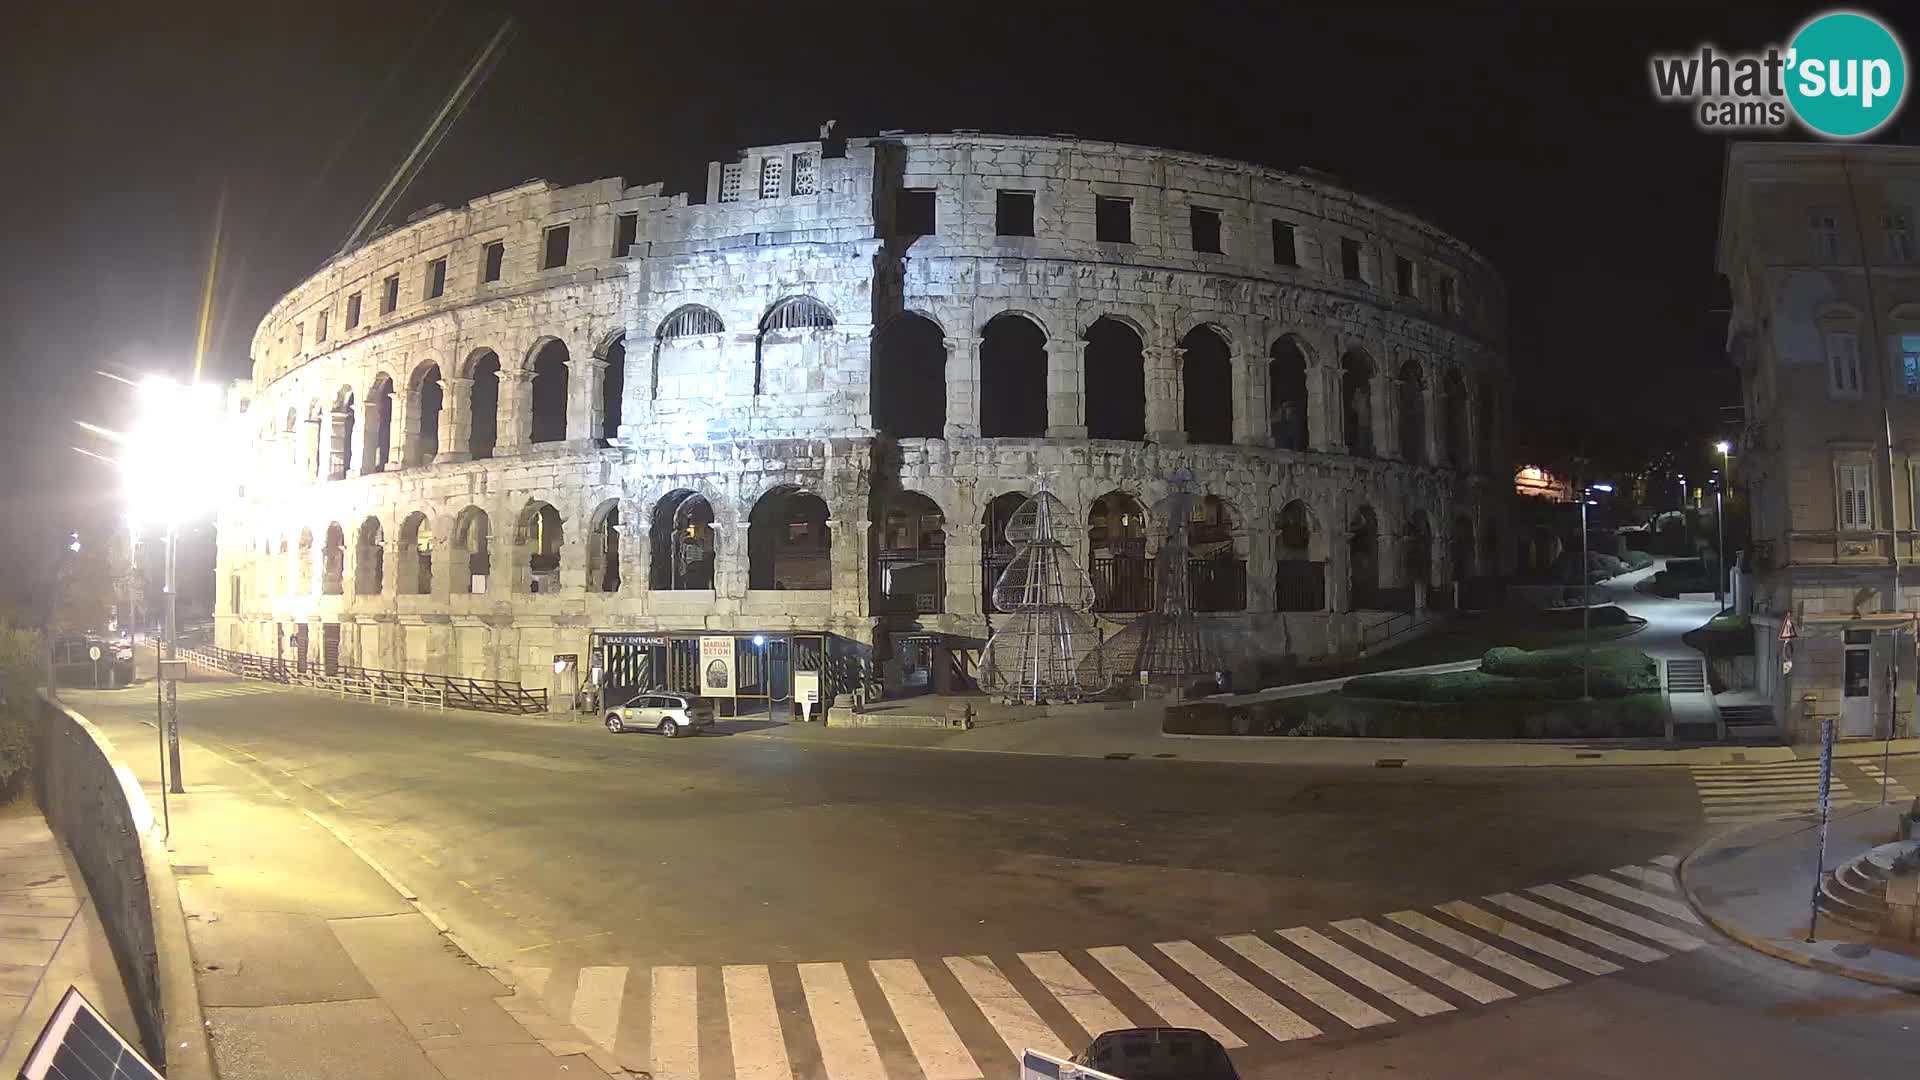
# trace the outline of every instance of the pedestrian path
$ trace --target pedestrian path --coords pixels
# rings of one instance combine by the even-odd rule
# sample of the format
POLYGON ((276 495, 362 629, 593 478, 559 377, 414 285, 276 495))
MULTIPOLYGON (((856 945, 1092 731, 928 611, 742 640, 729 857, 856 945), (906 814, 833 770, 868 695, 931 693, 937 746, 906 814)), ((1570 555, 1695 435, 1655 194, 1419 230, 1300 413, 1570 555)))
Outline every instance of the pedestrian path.
MULTIPOLYGON (((1690 770, 1708 824, 1737 824, 1811 813, 1818 811, 1820 764, 1817 758, 1787 762, 1745 765, 1695 765, 1690 770)), ((1829 806, 1836 808, 1879 803, 1883 776, 1889 801, 1910 802, 1913 794, 1898 780, 1882 773, 1879 761, 1849 758, 1835 760, 1829 806)))
POLYGON ((516 993, 533 997, 631 1070, 644 1070, 656 1080, 970 1080, 1014 1075, 1022 1049, 1070 1055, 1103 1030, 1165 1024, 1207 1030, 1242 1061, 1298 1040, 1413 1022, 1559 988, 1704 947, 1704 930, 1678 893, 1671 856, 1648 863, 1487 897, 1321 925, 1123 946, 929 958, 763 965, 543 968, 515 968, 516 993))

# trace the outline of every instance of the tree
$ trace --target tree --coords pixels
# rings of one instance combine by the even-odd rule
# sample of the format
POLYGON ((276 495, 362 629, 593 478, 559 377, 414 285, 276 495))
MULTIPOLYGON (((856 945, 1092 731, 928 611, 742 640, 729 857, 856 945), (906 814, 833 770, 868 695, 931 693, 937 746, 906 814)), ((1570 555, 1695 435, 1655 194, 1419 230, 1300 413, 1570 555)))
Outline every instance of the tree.
POLYGON ((87 545, 62 563, 58 573, 51 629, 64 633, 90 633, 104 630, 114 608, 120 578, 104 545, 87 545))
POLYGON ((38 705, 38 690, 43 673, 44 645, 39 633, 22 627, 0 613, 0 793, 12 792, 31 764, 33 714, 38 705))

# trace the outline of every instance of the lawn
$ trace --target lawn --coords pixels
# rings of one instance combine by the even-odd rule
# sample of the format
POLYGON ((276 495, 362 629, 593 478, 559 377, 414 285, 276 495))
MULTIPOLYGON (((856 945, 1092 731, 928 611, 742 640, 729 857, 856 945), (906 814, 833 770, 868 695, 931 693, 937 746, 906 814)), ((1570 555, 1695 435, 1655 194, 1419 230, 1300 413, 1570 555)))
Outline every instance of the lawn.
POLYGON ((1601 645, 1585 651, 1578 645, 1532 651, 1508 647, 1488 649, 1478 670, 1420 675, 1365 675, 1349 680, 1342 691, 1346 696, 1439 704, 1505 701, 1563 701, 1580 699, 1583 689, 1594 698, 1611 698, 1660 688, 1657 665, 1649 656, 1627 645, 1601 645))
POLYGON ((1682 641, 1713 659, 1754 655, 1754 643, 1750 621, 1744 614, 1723 613, 1714 617, 1702 626, 1683 635, 1682 641))
MULTIPOLYGON (((1505 646, 1537 650, 1581 643, 1580 610, 1576 608, 1547 611, 1509 609, 1480 613, 1460 613, 1449 626, 1372 656, 1334 663, 1299 667, 1291 676, 1263 681, 1263 685, 1274 686, 1481 658, 1491 649, 1505 646)), ((1591 608, 1591 642, 1598 644, 1632 634, 1644 624, 1615 605, 1591 608)))

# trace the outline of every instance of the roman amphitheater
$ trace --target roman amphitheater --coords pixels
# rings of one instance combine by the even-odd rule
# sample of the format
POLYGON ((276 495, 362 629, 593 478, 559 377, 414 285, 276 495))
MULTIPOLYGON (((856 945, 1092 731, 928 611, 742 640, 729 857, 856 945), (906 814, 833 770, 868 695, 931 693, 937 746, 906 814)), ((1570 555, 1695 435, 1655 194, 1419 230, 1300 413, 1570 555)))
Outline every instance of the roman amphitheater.
POLYGON ((837 139, 752 148, 709 168, 703 200, 610 178, 563 188, 538 181, 424 213, 332 259, 274 304, 252 340, 253 377, 232 386, 229 408, 248 446, 240 489, 219 515, 217 644, 307 667, 347 666, 504 680, 546 690, 561 709, 598 673, 613 692, 696 688, 707 650, 733 651, 732 709, 785 714, 808 671, 825 697, 863 680, 892 696, 966 687, 994 626, 993 580, 1010 559, 1006 518, 1040 483, 1070 514, 1070 544, 1093 580, 1100 633, 1113 635, 1151 605, 1175 475, 1191 472, 1186 573, 1192 606, 1239 670, 1351 652, 1404 632, 1500 566, 1507 386, 1504 287, 1485 258, 1419 218, 1312 171, 1288 172, 1166 149, 1079 140, 961 133, 837 139))

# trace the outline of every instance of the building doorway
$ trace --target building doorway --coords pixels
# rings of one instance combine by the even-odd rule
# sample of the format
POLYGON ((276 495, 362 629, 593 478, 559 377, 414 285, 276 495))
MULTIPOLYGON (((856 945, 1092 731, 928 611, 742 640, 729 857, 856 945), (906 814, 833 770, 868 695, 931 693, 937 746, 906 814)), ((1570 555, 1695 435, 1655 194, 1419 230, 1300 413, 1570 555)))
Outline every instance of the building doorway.
POLYGON ((1875 735, 1873 702, 1874 670, 1873 644, 1874 632, 1870 630, 1845 630, 1844 635, 1843 689, 1839 736, 1845 738, 1867 738, 1875 735))

